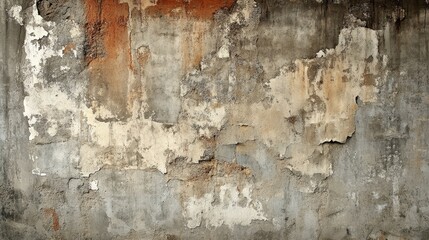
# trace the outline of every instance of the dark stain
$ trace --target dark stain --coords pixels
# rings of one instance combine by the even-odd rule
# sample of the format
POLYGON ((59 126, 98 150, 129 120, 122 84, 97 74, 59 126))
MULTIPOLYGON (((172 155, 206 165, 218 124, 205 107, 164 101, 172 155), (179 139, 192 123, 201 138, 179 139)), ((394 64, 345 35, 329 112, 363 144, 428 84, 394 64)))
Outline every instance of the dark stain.
POLYGON ((167 240, 179 240, 181 239, 177 236, 169 234, 167 234, 167 238, 166 236, 167 240))
MULTIPOLYGON (((335 4, 328 1, 323 4, 318 3, 315 1, 293 1, 265 0, 258 0, 257 5, 261 15, 259 20, 257 45, 258 59, 264 67, 265 75, 268 79, 274 77, 273 72, 285 65, 292 63, 295 59, 306 58, 314 58, 314 56, 320 49, 333 48, 338 44, 338 36, 343 26, 343 19, 347 12, 344 4, 335 4), (276 36, 274 39, 267 29, 275 28, 276 36), (314 31, 305 31, 309 24, 314 25, 314 31), (311 16, 308 22, 303 16, 311 16)), ((309 77, 312 81, 315 71, 309 71, 309 77)), ((316 66, 310 70, 316 70, 316 66)))
POLYGON ((372 55, 370 56, 364 60, 366 61, 364 62, 371 63, 372 63, 374 59, 372 55))
POLYGON ((361 20, 366 22, 366 27, 370 27, 370 26, 374 25, 374 4, 369 0, 365 0, 363 1, 351 1, 351 3, 348 10, 350 14, 361 20))
POLYGON ((272 12, 277 10, 284 5, 285 1, 279 0, 256 0, 258 7, 259 5, 260 13, 260 20, 263 21, 269 21, 271 17, 272 12))
POLYGON ((318 71, 320 67, 320 65, 315 63, 311 63, 313 64, 309 64, 307 72, 308 79, 311 81, 314 81, 318 72, 318 71))
POLYGON ((167 176, 171 179, 182 179, 188 181, 210 181, 214 177, 218 176, 233 175, 242 175, 246 177, 251 177, 252 175, 251 169, 236 163, 225 162, 214 159, 206 161, 203 161, 197 164, 190 163, 186 162, 185 158, 177 158, 170 163, 168 167, 168 172, 167 176))
POLYGON ((51 21, 69 19, 71 15, 70 11, 70 6, 67 5, 70 1, 73 5, 73 1, 65 0, 37 0, 36 5, 39 14, 43 19, 47 21, 51 21))
POLYGON ((373 74, 364 74, 364 79, 363 84, 366 86, 374 86, 376 85, 375 78, 373 74))
POLYGON ((22 200, 23 199, 23 195, 21 192, 14 189, 6 188, 4 186, 0 186, 0 220, 5 219, 9 219, 15 221, 19 221, 26 207, 26 206, 22 200))
POLYGON ((93 60, 104 56, 104 45, 101 37, 99 36, 102 36, 102 29, 103 25, 102 22, 98 21, 97 22, 91 23, 87 23, 86 26, 86 37, 83 50, 86 62, 89 64, 93 60))
POLYGON ((152 17, 173 16, 182 16, 195 18, 200 19, 212 19, 215 12, 221 9, 227 9, 231 8, 234 4, 236 0, 158 0, 154 6, 147 7, 145 10, 146 14, 152 17))
POLYGON ((297 116, 292 116, 288 118, 287 117, 287 121, 292 124, 295 124, 297 120, 297 116))
POLYGON ((311 94, 309 101, 311 105, 313 110, 322 111, 326 111, 326 105, 323 99, 321 99, 318 95, 314 94, 312 96, 311 94))
POLYGON ((254 235, 253 240, 267 240, 274 239, 274 235, 273 232, 266 231, 261 230, 257 231, 254 235))
POLYGON ((421 233, 421 239, 429 239, 429 228, 425 230, 421 233))
POLYGON ((366 27, 374 29, 380 29, 384 27, 386 20, 391 22, 395 24, 397 30, 401 29, 401 22, 405 19, 408 12, 406 7, 414 8, 420 8, 420 2, 424 2, 415 0, 413 1, 404 1, 407 3, 407 7, 405 5, 403 0, 390 1, 386 0, 352 0, 345 3, 347 5, 348 11, 352 15, 366 23, 366 27))

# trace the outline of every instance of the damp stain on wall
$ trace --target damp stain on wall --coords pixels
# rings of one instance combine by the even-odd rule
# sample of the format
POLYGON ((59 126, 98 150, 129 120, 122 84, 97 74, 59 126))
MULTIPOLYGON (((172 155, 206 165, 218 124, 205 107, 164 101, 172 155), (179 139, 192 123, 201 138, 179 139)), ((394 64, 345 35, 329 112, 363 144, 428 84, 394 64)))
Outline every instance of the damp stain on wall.
POLYGON ((120 3, 116 0, 104 0, 102 1, 92 0, 85 1, 86 19, 86 26, 85 59, 87 63, 90 76, 88 90, 88 104, 96 111, 100 111, 99 120, 124 120, 129 116, 128 95, 128 81, 131 63, 129 35, 128 30, 129 11, 127 3, 120 3))
POLYGON ((146 7, 145 12, 146 14, 152 17, 177 16, 178 17, 182 16, 194 18, 199 19, 212 19, 215 12, 221 9, 227 9, 233 6, 236 0, 158 0, 154 5, 146 7))
POLYGON ((32 0, 0 1, 0 30, 0 60, 3 77, 0 83, 0 239, 352 239, 428 239, 429 196, 428 133, 428 80, 429 57, 427 49, 429 30, 424 23, 429 21, 428 4, 414 0, 406 4, 383 1, 326 1, 266 0, 262 1, 166 0, 32 0))

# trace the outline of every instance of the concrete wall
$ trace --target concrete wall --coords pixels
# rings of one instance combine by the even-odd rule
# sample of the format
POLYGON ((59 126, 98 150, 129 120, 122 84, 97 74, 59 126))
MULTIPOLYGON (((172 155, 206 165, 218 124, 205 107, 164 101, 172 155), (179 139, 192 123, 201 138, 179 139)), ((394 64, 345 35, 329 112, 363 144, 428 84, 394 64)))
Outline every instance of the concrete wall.
POLYGON ((250 0, 2 0, 0 4, 0 150, 0 239, 429 239, 429 30, 429 3, 424 0, 396 1, 250 0))

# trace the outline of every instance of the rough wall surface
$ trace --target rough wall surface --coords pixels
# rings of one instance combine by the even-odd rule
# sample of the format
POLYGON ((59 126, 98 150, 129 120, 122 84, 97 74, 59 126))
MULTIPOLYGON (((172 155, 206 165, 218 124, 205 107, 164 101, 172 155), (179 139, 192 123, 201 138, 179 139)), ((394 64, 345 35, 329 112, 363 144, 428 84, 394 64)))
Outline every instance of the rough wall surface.
POLYGON ((157 0, 2 0, 0 4, 0 211, 0 239, 429 239, 429 9, 429 1, 339 0, 157 0))

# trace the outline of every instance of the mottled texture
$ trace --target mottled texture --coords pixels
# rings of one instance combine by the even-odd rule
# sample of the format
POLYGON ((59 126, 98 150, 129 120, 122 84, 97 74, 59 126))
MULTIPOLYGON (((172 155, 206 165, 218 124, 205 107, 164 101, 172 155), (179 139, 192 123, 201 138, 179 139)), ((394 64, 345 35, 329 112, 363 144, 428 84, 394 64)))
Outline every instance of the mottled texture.
POLYGON ((101 121, 114 121, 128 118, 129 116, 128 95, 128 77, 131 70, 130 47, 127 24, 129 19, 128 4, 121 4, 116 1, 105 1, 89 0, 85 1, 86 15, 86 24, 84 53, 89 72, 88 101, 87 105, 91 106, 93 110, 97 115, 97 119, 101 121), (102 108, 109 112, 108 114, 98 110, 96 110, 102 108))
POLYGON ((429 233, 429 109, 429 4, 423 0, 400 1, 368 0, 304 1, 248 0, 79 0, 6 0, 0 2, 0 150, 0 239, 429 239, 429 233))

